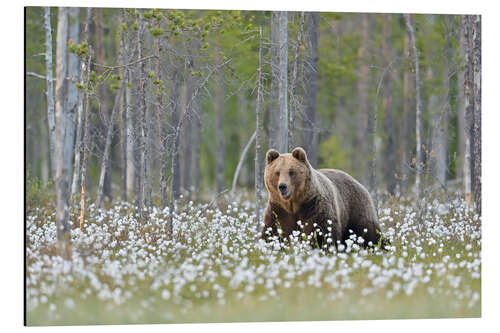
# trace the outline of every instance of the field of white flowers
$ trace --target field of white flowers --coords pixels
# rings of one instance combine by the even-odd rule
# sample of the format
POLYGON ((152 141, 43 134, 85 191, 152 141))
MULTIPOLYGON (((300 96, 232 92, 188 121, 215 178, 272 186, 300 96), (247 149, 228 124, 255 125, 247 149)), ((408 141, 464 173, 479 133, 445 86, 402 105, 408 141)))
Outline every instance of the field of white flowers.
POLYGON ((289 242, 266 243, 258 239, 251 200, 233 197, 218 205, 179 203, 176 209, 172 237, 167 230, 169 211, 150 207, 146 221, 139 221, 135 205, 120 202, 99 211, 90 204, 82 231, 77 224, 77 211, 71 214, 73 225, 71 236, 73 249, 72 259, 65 260, 55 254, 55 214, 48 207, 39 207, 27 212, 26 229, 26 297, 27 325, 155 323, 309 320, 467 317, 481 316, 481 221, 477 214, 465 208, 465 202, 457 194, 442 199, 427 199, 425 212, 419 217, 411 200, 391 200, 383 204, 378 213, 382 228, 392 244, 388 250, 366 250, 353 240, 343 252, 315 250, 297 237, 289 242))

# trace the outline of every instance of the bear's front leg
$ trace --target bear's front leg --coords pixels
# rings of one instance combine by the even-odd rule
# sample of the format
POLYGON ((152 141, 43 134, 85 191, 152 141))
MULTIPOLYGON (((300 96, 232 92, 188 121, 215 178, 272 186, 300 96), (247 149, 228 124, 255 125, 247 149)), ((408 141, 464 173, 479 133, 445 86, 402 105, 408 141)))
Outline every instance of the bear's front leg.
POLYGON ((275 221, 276 219, 271 208, 271 205, 268 205, 264 217, 264 225, 261 232, 261 239, 267 240, 272 236, 278 235, 277 229, 275 221))
POLYGON ((340 223, 339 223, 334 214, 323 213, 319 212, 320 213, 313 214, 307 218, 305 218, 302 224, 302 231, 306 234, 310 236, 311 245, 314 247, 318 247, 324 249, 333 246, 337 247, 338 241, 342 241, 342 235, 340 223))

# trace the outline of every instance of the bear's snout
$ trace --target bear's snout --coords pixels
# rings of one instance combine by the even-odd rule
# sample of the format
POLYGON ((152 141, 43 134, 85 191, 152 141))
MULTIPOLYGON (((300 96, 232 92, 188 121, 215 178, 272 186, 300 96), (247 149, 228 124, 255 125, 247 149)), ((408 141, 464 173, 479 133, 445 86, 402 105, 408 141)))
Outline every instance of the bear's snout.
POLYGON ((282 197, 285 199, 287 199, 290 195, 288 188, 288 186, 284 183, 280 183, 278 187, 282 197))

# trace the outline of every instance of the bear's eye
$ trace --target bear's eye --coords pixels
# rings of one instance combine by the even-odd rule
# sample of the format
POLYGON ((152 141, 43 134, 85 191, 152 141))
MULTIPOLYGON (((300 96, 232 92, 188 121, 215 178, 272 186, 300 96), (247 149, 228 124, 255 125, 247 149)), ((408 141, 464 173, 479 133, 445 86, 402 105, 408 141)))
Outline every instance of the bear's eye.
POLYGON ((280 174, 279 170, 278 172, 277 170, 275 174, 277 175, 275 176, 277 176, 281 175, 280 174))
POLYGON ((294 176, 295 174, 296 173, 292 170, 290 170, 289 173, 290 176, 294 176))

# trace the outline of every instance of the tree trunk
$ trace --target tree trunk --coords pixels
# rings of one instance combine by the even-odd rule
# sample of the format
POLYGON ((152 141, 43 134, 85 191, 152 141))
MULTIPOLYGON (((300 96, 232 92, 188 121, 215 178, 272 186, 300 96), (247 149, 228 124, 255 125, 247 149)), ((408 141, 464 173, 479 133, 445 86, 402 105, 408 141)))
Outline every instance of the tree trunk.
POLYGON ((137 192, 135 188, 136 167, 135 154, 136 147, 135 138, 135 118, 131 109, 132 98, 131 93, 131 88, 127 85, 125 92, 125 98, 124 107, 125 115, 126 137, 126 173, 127 181, 126 179, 127 192, 128 196, 132 194, 137 195, 137 192))
MULTIPOLYGON (((216 123, 216 176, 216 189, 217 193, 223 192, 225 187, 225 151, 224 128, 224 92, 223 79, 224 77, 222 71, 218 71, 217 74, 215 92, 215 101, 216 123)), ((216 61, 217 63, 221 63, 219 57, 217 52, 216 61)))
POLYGON ((247 153, 251 145, 255 139, 256 133, 254 132, 245 146, 242 152, 238 163, 234 174, 232 183, 231 192, 233 194, 235 193, 239 174, 247 153))
MULTIPOLYGON (((66 176, 66 181, 69 187, 71 185, 72 167, 75 138, 75 130, 76 126, 75 119, 78 107, 78 91, 76 84, 79 78, 79 60, 77 55, 72 53, 68 53, 68 94, 66 118, 67 125, 66 126, 66 139, 64 149, 65 161, 67 173, 66 176)), ((80 31, 79 26, 79 8, 73 7, 69 9, 68 17, 69 21, 69 39, 73 41, 76 46, 79 42, 79 35, 80 31)))
MULTIPOLYGON (((91 151, 90 143, 89 122, 89 114, 91 109, 89 103, 90 74, 91 73, 90 69, 92 57, 90 51, 90 45, 89 48, 89 54, 87 58, 86 71, 86 78, 84 110, 83 131, 83 135, 82 150, 83 156, 81 164, 80 176, 81 182, 81 194, 80 225, 80 229, 83 229, 83 224, 85 204, 85 190, 87 186, 86 182, 87 170, 88 159, 90 155, 91 151)), ((91 8, 88 8, 87 13, 90 18, 91 8)))
MULTIPOLYGON (((192 184, 192 163, 193 159, 192 148, 193 143, 192 140, 193 123, 194 117, 192 117, 192 110, 186 110, 189 114, 189 119, 184 123, 183 136, 183 168, 182 166, 183 171, 182 175, 183 177, 182 181, 187 200, 191 200, 192 184)), ((194 94, 193 80, 192 75, 189 73, 193 71, 193 58, 189 58, 188 63, 189 63, 185 77, 185 96, 184 107, 187 109, 190 97, 194 94)))
POLYGON ((261 153, 261 110, 263 98, 262 75, 263 64, 262 53, 262 25, 259 28, 259 62, 258 75, 257 90, 256 113, 256 130, 255 134, 256 138, 255 151, 255 188, 256 204, 255 208, 256 222, 256 229, 258 230, 260 226, 261 220, 261 212, 262 190, 262 182, 261 163, 260 159, 261 153))
POLYGON ((56 93, 55 110, 56 132, 56 196, 57 200, 56 211, 56 222, 58 245, 58 250, 62 256, 68 258, 70 255, 70 232, 68 202, 69 198, 69 188, 66 175, 69 171, 65 162, 65 148, 66 135, 67 101, 68 82, 67 78, 68 72, 67 63, 68 51, 67 53, 68 37, 68 8, 64 7, 59 7, 58 12, 57 39, 56 62, 56 93))
POLYGON ((317 96, 318 86, 318 51, 319 29, 319 13, 313 12, 308 14, 308 23, 306 35, 306 45, 305 68, 304 72, 305 80, 305 85, 304 89, 305 95, 305 113, 303 141, 303 145, 308 155, 308 160, 313 167, 317 167, 318 135, 316 123, 317 96))
POLYGON ((361 14, 361 40, 357 55, 359 64, 359 68, 357 84, 357 96, 358 104, 356 137, 357 139, 355 145, 359 147, 360 154, 354 154, 356 160, 354 163, 356 174, 361 175, 361 182, 367 184, 370 178, 366 165, 368 165, 370 148, 368 144, 369 140, 369 133, 371 122, 369 100, 369 80, 370 76, 369 69, 370 23, 369 14, 361 14))
POLYGON ((282 10, 279 14, 279 76, 278 93, 279 115, 279 144, 278 144, 280 152, 284 153, 288 152, 288 98, 288 34, 287 30, 288 20, 288 13, 282 10))
MULTIPOLYGON (((84 91, 82 90, 84 86, 85 75, 86 69, 86 57, 81 57, 80 62, 79 81, 81 89, 78 93, 78 103, 77 122, 77 126, 75 148, 74 167, 72 180, 71 193, 71 197, 75 197, 78 190, 78 186, 80 181, 80 174, 81 172, 80 167, 82 151, 82 137, 83 117, 84 95, 84 91)), ((89 27, 90 18, 91 14, 91 9, 90 6, 87 10, 87 17, 85 22, 84 31, 84 41, 88 43, 89 27)))
POLYGON ((384 90, 383 107, 385 118, 384 127, 387 141, 386 142, 385 176, 387 185, 387 190, 391 195, 395 195, 396 180, 395 175, 396 171, 395 167, 396 163, 395 156, 395 136, 394 119, 392 104, 392 79, 390 65, 391 67, 391 60, 393 55, 391 42, 392 38, 391 23, 392 25, 392 14, 384 14, 383 33, 384 36, 382 50, 384 61, 384 67, 388 70, 384 80, 384 90))
MULTIPOLYGON (((178 175, 180 174, 180 167, 178 161, 179 140, 176 138, 179 125, 180 121, 181 112, 179 96, 180 94, 180 74, 177 69, 173 72, 172 83, 171 97, 172 111, 172 118, 171 122, 173 130, 171 134, 172 138, 171 159, 177 159, 172 161, 171 166, 171 191, 172 199, 175 200, 179 198, 180 194, 180 179, 178 175)), ((165 191, 165 204, 167 199, 165 191)))
POLYGON ((198 201, 200 198, 200 160, 201 150, 202 128, 201 126, 202 122, 202 110, 199 105, 198 98, 194 99, 192 107, 192 111, 194 115, 192 121, 192 146, 193 144, 192 153, 192 177, 193 199, 198 201))
MULTIPOLYGON (((122 201, 126 202, 128 194, 127 187, 127 119, 126 110, 125 97, 126 93, 124 92, 120 99, 119 113, 120 111, 120 144, 121 152, 120 156, 121 160, 122 182, 122 196, 121 194, 122 201)), ((121 75, 122 79, 126 78, 125 77, 125 71, 123 71, 121 75)), ((127 86, 128 82, 125 83, 127 86)))
MULTIPOLYGON (((457 65, 455 70, 458 72, 457 77, 457 100, 458 133, 458 137, 459 163, 457 167, 457 179, 461 179, 464 187, 465 185, 465 172, 466 140, 466 132, 465 109, 464 79, 464 72, 462 68, 461 64, 457 65)), ((458 51, 460 59, 465 59, 465 43, 463 30, 463 26, 460 26, 459 39, 458 51)))
POLYGON ((102 160, 101 165, 101 170, 98 187, 96 206, 100 208, 102 200, 103 195, 104 181, 106 171, 108 167, 110 155, 110 150, 113 132, 115 117, 116 112, 119 107, 122 94, 125 88, 126 81, 124 77, 122 80, 119 91, 115 97, 114 104, 109 121, 107 125, 107 131, 104 151, 102 160))
MULTIPOLYGON (((410 175, 409 172, 411 163, 409 158, 412 145, 411 139, 412 125, 411 115, 412 101, 411 95, 412 87, 412 82, 410 78, 410 70, 403 66, 403 113, 402 117, 403 121, 403 129, 400 136, 402 141, 400 154, 401 156, 401 163, 399 179, 400 179, 400 190, 401 194, 406 194, 409 182, 410 175)), ((409 33, 405 30, 404 45, 404 56, 405 58, 410 56, 410 42, 409 33)))
POLYGON ((50 160, 52 177, 55 178, 56 172, 56 155, 55 151, 56 137, 56 129, 54 105, 53 69, 52 59, 53 55, 52 46, 52 32, 50 14, 50 7, 45 7, 45 56, 46 68, 47 102, 48 124, 50 151, 50 160))
POLYGON ((442 79, 444 98, 442 108, 439 115, 439 122, 433 124, 438 126, 436 130, 436 138, 433 143, 433 150, 436 152, 435 177, 440 185, 446 186, 448 169, 448 137, 449 115, 451 111, 450 92, 450 84, 451 68, 447 61, 453 57, 451 49, 451 38, 450 33, 451 26, 450 17, 445 15, 444 20, 446 28, 446 43, 444 53, 445 51, 445 60, 443 64, 442 79))
MULTIPOLYGON (((120 69, 120 76, 125 82, 125 90, 120 99, 120 109, 121 121, 120 132, 121 154, 122 180, 122 201, 127 202, 128 190, 127 183, 128 177, 127 162, 128 142, 127 131, 128 133, 127 114, 127 101, 126 97, 127 93, 127 87, 130 81, 127 72, 127 68, 120 69)), ((120 38, 120 45, 121 55, 120 59, 124 64, 128 58, 128 47, 126 41, 126 35, 123 29, 120 38)), ((125 10, 121 8, 121 23, 126 25, 125 14, 125 10)))
POLYGON ((462 20, 464 33, 465 50, 464 69, 464 83, 465 105, 466 135, 466 156, 464 169, 466 178, 465 185, 465 197, 467 205, 470 207, 471 203, 471 194, 474 189, 473 185, 474 165, 473 163, 474 159, 474 149, 473 151, 474 143, 473 133, 474 121, 474 98, 473 91, 474 83, 472 49, 472 26, 471 17, 468 15, 464 15, 462 20))
POLYGON ((471 18, 473 29, 473 48, 472 52, 473 64, 473 78, 474 84, 473 88, 474 98, 474 124, 472 129, 473 147, 472 146, 474 159, 473 172, 472 176, 474 192, 474 198, 477 210, 481 216, 482 206, 481 202, 482 198, 481 191, 482 187, 481 174, 482 165, 481 114, 481 79, 481 15, 476 15, 471 18))
POLYGON ((271 14, 270 26, 271 34, 271 45, 270 49, 271 55, 271 72, 270 95, 270 99, 267 112, 269 119, 264 123, 269 124, 266 128, 268 143, 268 148, 279 149, 279 134, 280 125, 279 121, 280 117, 279 106, 279 82, 280 78, 279 63, 279 38, 280 16, 280 12, 274 11, 271 14))
MULTIPOLYGON (((146 84, 145 65, 142 60, 139 64, 139 77, 140 79, 138 85, 138 102, 139 106, 138 125, 140 132, 140 141, 139 145, 140 149, 139 177, 139 209, 141 218, 145 218, 144 209, 147 203, 147 175, 149 171, 147 168, 147 161, 148 153, 147 149, 149 148, 148 139, 147 109, 146 102, 146 93, 145 89, 146 84)), ((139 28, 137 32, 137 36, 138 40, 137 45, 137 56, 139 60, 142 59, 143 43, 143 39, 145 27, 142 21, 142 16, 140 16, 138 20, 139 28)))
POLYGON ((297 80, 299 60, 299 52, 302 45, 304 24, 304 12, 301 12, 298 32, 297 39, 295 45, 293 66, 292 75, 290 86, 291 86, 290 103, 289 125, 288 142, 288 151, 292 151, 295 147, 297 141, 296 138, 295 121, 295 117, 298 112, 297 88, 297 80))
POLYGON ((422 149, 420 129, 421 131, 421 106, 420 83, 420 78, 419 57, 418 50, 416 46, 416 42, 415 35, 412 23, 412 18, 410 14, 404 14, 405 19, 408 31, 410 36, 410 40, 412 51, 415 69, 415 78, 416 100, 416 157, 415 161, 414 166, 416 172, 416 176, 415 185, 417 193, 418 198, 422 196, 421 180, 422 164, 423 166, 421 147, 422 149))
MULTIPOLYGON (((442 129, 441 116, 440 101, 437 89, 431 88, 427 94, 426 93, 428 99, 426 108, 430 117, 431 123, 429 127, 429 134, 430 140, 427 144, 426 151, 428 152, 427 157, 427 164, 429 167, 427 171, 430 177, 426 177, 431 179, 430 174, 438 178, 437 167, 440 158, 437 154, 437 148, 440 142, 440 133, 442 129)), ((432 66, 428 66, 425 74, 427 82, 432 82, 436 80, 437 75, 435 74, 435 70, 432 66)), ((436 178, 434 179, 438 180, 440 179, 436 178)))
MULTIPOLYGON (((105 62, 102 23, 103 25, 103 8, 96 8, 95 17, 95 29, 96 51, 96 62, 99 64, 104 64, 105 62)), ((108 95, 105 83, 99 86, 99 101, 104 119, 105 120, 104 124, 108 124, 110 123, 110 119, 108 101, 108 95)), ((111 183, 110 174, 111 170, 108 164, 108 168, 105 172, 105 176, 103 193, 105 197, 111 197, 111 183)), ((97 75, 103 75, 103 69, 101 66, 97 66, 97 75)), ((105 125, 103 125, 102 128, 103 133, 106 133, 108 129, 105 125)), ((103 146, 102 150, 104 150, 105 141, 101 143, 103 146)), ((104 134, 104 141, 106 136, 104 134)))

